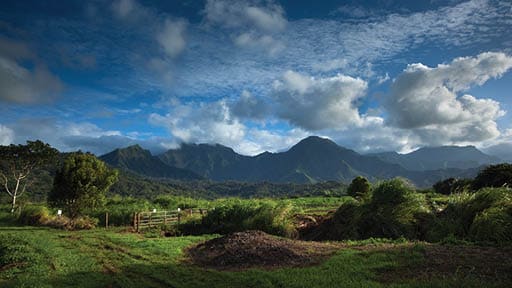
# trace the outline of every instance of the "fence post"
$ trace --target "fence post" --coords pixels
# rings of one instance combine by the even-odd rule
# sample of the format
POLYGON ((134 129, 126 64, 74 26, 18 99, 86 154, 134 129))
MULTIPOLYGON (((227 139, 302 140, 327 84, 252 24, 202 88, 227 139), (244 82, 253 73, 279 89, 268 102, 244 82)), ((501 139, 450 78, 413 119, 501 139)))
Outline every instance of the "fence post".
POLYGON ((167 220, 166 211, 164 211, 164 225, 168 224, 167 223, 167 220))
POLYGON ((137 232, 139 232, 140 226, 140 213, 137 213, 137 232))
POLYGON ((149 216, 149 226, 151 229, 152 225, 152 214, 150 211, 149 216))
POLYGON ((107 211, 105 214, 105 226, 107 230, 109 227, 109 215, 107 211))

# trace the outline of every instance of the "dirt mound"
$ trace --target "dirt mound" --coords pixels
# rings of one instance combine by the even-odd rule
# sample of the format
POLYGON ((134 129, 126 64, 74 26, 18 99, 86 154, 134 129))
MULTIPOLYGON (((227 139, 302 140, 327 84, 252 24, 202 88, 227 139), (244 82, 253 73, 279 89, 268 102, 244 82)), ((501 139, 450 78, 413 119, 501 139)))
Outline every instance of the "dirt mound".
POLYGON ((340 246, 336 244, 308 242, 279 238, 270 235, 260 231, 247 231, 234 233, 218 238, 210 240, 192 247, 187 250, 188 258, 195 264, 204 267, 226 270, 238 270, 256 267, 263 268, 294 267, 312 265, 320 262, 340 249, 340 246))

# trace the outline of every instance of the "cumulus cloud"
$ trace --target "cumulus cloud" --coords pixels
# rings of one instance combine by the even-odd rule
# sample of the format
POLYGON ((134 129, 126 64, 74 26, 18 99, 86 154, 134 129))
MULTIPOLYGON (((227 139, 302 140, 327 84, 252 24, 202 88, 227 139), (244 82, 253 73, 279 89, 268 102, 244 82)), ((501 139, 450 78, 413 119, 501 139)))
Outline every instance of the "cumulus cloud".
MULTIPOLYGON (((275 152, 289 147, 308 135, 308 133, 302 129, 298 128, 290 129, 286 131, 277 131, 254 125, 250 128, 240 121, 238 117, 234 116, 228 104, 224 99, 219 101, 199 104, 179 104, 174 107, 167 114, 163 115, 154 113, 150 115, 149 122, 154 125, 164 127, 169 131, 172 141, 168 142, 170 146, 174 146, 178 143, 198 143, 221 144, 232 148, 237 152, 246 155, 255 155, 265 151, 275 152)), ((244 93, 246 97, 251 97, 249 93, 244 93)))
POLYGON ((367 84, 363 79, 340 75, 324 78, 315 78, 292 71, 286 71, 280 80, 276 80, 273 84, 273 89, 270 96, 278 103, 277 111, 277 115, 293 124, 308 130, 337 129, 342 129, 352 125, 358 125, 363 124, 357 106, 357 100, 363 97, 367 89, 367 84))
POLYGON ((12 143, 13 143, 14 137, 14 131, 11 129, 5 126, 0 124, 0 145, 8 145, 12 143))
POLYGON ((512 58, 502 53, 483 53, 475 57, 465 57, 457 58, 448 64, 442 64, 432 69, 422 64, 411 64, 405 70, 392 84, 392 90, 386 102, 385 106, 389 113, 388 122, 397 127, 407 129, 412 129, 427 143, 435 145, 451 143, 472 142, 480 141, 499 136, 496 119, 505 114, 497 101, 490 99, 478 99, 471 95, 465 94, 459 96, 458 94, 474 85, 481 85, 491 78, 498 78, 512 67, 512 58))
POLYGON ((246 127, 237 119, 233 117, 226 101, 219 101, 219 102, 192 104, 180 104, 172 108, 170 112, 163 116, 155 113, 150 114, 149 121, 151 124, 165 127, 174 138, 182 142, 203 143, 219 143, 225 145, 229 145, 240 142, 245 136, 246 127))
POLYGON ((44 64, 37 60, 36 55, 30 51, 28 47, 23 43, 5 38, 0 38, 0 101, 23 104, 31 104, 49 102, 55 99, 62 90, 63 85, 57 76, 53 75, 44 64), (28 67, 25 63, 32 63, 28 67))
POLYGON ((175 57, 181 53, 185 49, 186 43, 184 36, 187 24, 184 20, 174 20, 166 19, 163 24, 162 30, 157 34, 156 38, 158 42, 162 47, 167 55, 171 57, 175 57))
POLYGON ((12 143, 24 143, 28 140, 41 140, 64 152, 80 150, 92 152, 99 155, 110 151, 116 148, 123 147, 130 143, 134 143, 134 139, 122 135, 120 131, 114 130, 105 130, 92 123, 84 122, 76 122, 60 121, 54 118, 26 118, 5 126, 0 128, 0 139, 4 138, 1 131, 7 131, 8 139, 12 143))

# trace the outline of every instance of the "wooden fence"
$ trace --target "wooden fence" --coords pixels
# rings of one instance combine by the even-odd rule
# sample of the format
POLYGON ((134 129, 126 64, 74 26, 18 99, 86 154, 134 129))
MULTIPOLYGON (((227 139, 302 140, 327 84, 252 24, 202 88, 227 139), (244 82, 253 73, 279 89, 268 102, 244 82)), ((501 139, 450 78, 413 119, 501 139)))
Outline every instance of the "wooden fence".
POLYGON ((174 225, 179 224, 182 219, 189 216, 195 215, 199 215, 203 216, 207 213, 207 209, 185 209, 187 210, 176 211, 178 210, 170 211, 158 211, 142 212, 134 213, 133 225, 137 232, 141 230, 146 228, 155 227, 161 225, 174 225))

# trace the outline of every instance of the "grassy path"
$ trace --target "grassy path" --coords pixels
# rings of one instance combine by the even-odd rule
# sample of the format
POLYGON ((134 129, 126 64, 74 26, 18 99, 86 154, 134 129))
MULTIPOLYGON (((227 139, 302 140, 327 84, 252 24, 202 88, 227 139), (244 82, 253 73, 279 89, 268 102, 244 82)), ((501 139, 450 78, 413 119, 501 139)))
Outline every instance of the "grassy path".
POLYGON ((425 246, 421 244, 381 245, 382 249, 374 249, 375 245, 360 245, 352 249, 343 249, 321 265, 303 268, 291 268, 268 271, 255 269, 239 272, 235 272, 208 270, 190 266, 182 262, 182 249, 190 245, 214 236, 194 237, 146 238, 140 235, 113 230, 106 231, 101 229, 87 231, 69 232, 47 228, 27 227, 0 227, 0 287, 195 287, 390 287, 510 287, 511 283, 504 279, 491 281, 475 277, 470 273, 462 274, 434 275, 424 279, 411 277, 415 268, 425 264, 425 246), (412 273, 404 273, 412 269, 412 273))

